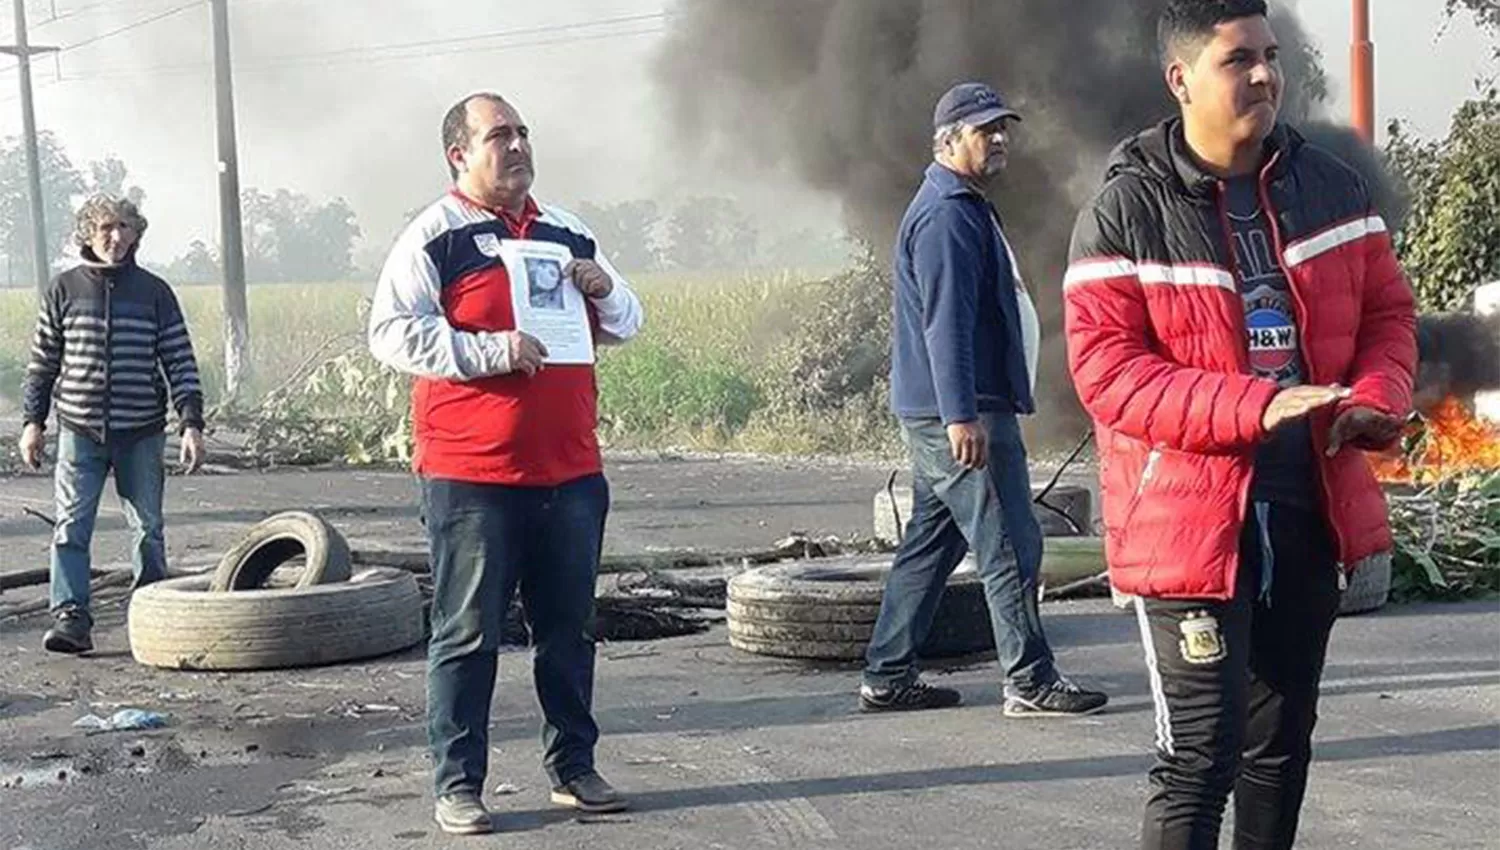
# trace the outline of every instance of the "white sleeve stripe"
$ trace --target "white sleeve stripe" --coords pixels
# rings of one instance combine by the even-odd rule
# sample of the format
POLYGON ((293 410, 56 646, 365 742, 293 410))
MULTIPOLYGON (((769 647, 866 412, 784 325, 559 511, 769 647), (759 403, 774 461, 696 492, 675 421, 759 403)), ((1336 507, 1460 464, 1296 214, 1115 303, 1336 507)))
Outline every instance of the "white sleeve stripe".
POLYGON ((1383 219, 1379 216, 1369 216, 1329 228, 1321 232, 1293 243, 1286 248, 1285 255, 1286 262, 1290 266, 1300 265, 1322 254, 1370 235, 1386 232, 1387 228, 1383 219))

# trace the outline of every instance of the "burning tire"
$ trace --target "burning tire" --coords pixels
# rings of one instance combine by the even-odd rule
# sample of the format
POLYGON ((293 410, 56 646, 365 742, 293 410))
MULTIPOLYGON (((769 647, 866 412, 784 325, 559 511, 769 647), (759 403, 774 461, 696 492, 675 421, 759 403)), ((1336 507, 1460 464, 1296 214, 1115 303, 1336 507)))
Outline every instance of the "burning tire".
MULTIPOLYGON (((1045 506, 1033 503, 1032 509, 1046 537, 1066 537, 1093 534, 1092 493, 1086 487, 1060 484, 1054 487, 1047 496, 1045 506)), ((889 490, 882 488, 875 493, 873 501, 873 529, 876 540, 888 545, 898 545, 903 535, 905 523, 912 514, 913 490, 906 486, 893 486, 889 490)))
MULTIPOLYGON (((890 560, 876 557, 848 557, 777 564, 747 571, 729 580, 727 594, 728 627, 731 646, 745 651, 771 656, 828 660, 855 660, 863 658, 878 615, 886 577, 890 570, 890 560)), ((951 577, 937 610, 932 631, 920 652, 927 657, 946 657, 993 650, 993 635, 982 585, 968 560, 951 577)))
POLYGON ((214 573, 208 589, 215 592, 248 590, 263 587, 276 568, 301 555, 305 556, 305 563, 296 582, 298 588, 347 581, 351 575, 352 560, 348 544, 343 535, 322 517, 310 511, 286 511, 272 516, 256 524, 222 558, 214 573))
POLYGON ((372 568, 359 571, 346 582, 291 588, 241 590, 227 593, 212 592, 208 576, 193 576, 164 580, 136 591, 128 608, 128 635, 134 660, 145 665, 186 670, 245 670, 313 666, 381 656, 410 647, 422 639, 424 632, 421 594, 412 574, 391 568, 372 568))

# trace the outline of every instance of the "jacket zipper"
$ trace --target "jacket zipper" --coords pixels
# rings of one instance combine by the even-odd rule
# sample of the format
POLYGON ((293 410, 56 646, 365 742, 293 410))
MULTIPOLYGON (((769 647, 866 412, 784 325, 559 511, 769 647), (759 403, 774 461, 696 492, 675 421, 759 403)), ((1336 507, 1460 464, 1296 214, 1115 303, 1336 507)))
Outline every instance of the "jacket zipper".
POLYGON ((1154 448, 1149 451, 1136 491, 1136 495, 1137 501, 1142 496, 1146 488, 1153 476, 1157 465, 1162 455, 1161 449, 1154 448))
MULTIPOLYGON (((1237 365, 1241 374, 1251 374, 1249 358, 1248 328, 1244 313, 1243 298, 1239 293, 1239 286, 1242 276, 1238 263, 1233 240, 1233 232, 1227 212, 1227 191, 1224 181, 1216 181, 1217 191, 1216 204, 1235 290, 1232 295, 1236 302, 1229 311, 1236 319, 1240 344, 1236 349, 1238 357, 1237 365)), ((1244 517, 1249 507, 1249 498, 1254 476, 1253 460, 1251 466, 1251 475, 1246 476, 1237 495, 1237 510, 1240 517, 1244 517)), ((1237 586, 1239 561, 1236 557, 1234 570, 1227 578, 1227 585, 1231 596, 1237 586)))
POLYGON ((111 366, 112 360, 112 292, 115 284, 112 276, 104 273, 105 295, 104 301, 105 310, 104 371, 105 375, 101 425, 101 442, 108 443, 112 374, 111 366))
MULTIPOLYGON (((1311 370, 1311 361, 1308 355, 1306 328, 1307 309, 1295 277, 1283 258, 1285 248, 1278 222, 1277 212, 1272 204, 1267 184, 1267 177, 1280 156, 1278 150, 1262 169, 1257 182, 1260 198, 1272 235, 1275 256, 1290 289, 1297 314, 1297 331, 1299 339, 1299 353, 1307 370, 1309 379, 1314 380, 1311 370)), ((1327 481, 1327 472, 1322 449, 1315 430, 1310 428, 1313 445, 1314 461, 1319 467, 1319 484, 1327 506, 1331 507, 1334 503, 1327 481)), ((1347 588, 1347 574, 1344 559, 1345 547, 1337 525, 1330 516, 1328 525, 1337 549, 1336 569, 1338 573, 1340 590, 1347 588)))
POLYGON ((1162 455, 1161 449, 1153 447, 1148 453, 1144 464, 1133 496, 1128 504, 1126 520, 1127 524, 1132 520, 1139 506, 1145 491, 1154 477, 1157 466, 1162 455))
POLYGON ((1227 190, 1223 181, 1217 181, 1217 189, 1216 208, 1219 216, 1230 268, 1235 284, 1234 296, 1241 302, 1234 305, 1237 309, 1230 310, 1231 315, 1235 316, 1241 344, 1237 349, 1237 364, 1241 373, 1250 374, 1248 342, 1248 329, 1245 318, 1242 297, 1238 292, 1239 281, 1242 280, 1242 273, 1239 267, 1233 241, 1233 232, 1228 215, 1226 198, 1227 190))

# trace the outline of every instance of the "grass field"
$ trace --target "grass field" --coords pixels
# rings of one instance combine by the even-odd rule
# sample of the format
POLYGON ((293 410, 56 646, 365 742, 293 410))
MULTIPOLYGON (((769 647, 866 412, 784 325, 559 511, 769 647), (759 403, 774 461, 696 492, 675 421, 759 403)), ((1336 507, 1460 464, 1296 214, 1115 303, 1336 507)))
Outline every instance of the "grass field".
MULTIPOLYGON (((797 339, 809 311, 818 309, 822 291, 811 277, 786 273, 720 277, 677 275, 637 276, 633 281, 647 309, 647 330, 628 346, 602 351, 600 365, 602 434, 608 443, 617 447, 700 448, 786 453, 886 454, 894 447, 894 431, 877 392, 850 399, 847 405, 812 413, 782 400, 798 397, 786 365, 801 348, 797 339)), ((371 287, 361 284, 323 283, 300 285, 254 285, 249 291, 252 352, 251 399, 284 384, 308 360, 362 347, 363 303, 371 287)), ((209 405, 219 398, 223 385, 223 328, 220 290, 211 286, 184 286, 177 291, 192 332, 209 405)), ((0 395, 16 400, 35 319, 35 301, 31 290, 0 291, 0 395)))

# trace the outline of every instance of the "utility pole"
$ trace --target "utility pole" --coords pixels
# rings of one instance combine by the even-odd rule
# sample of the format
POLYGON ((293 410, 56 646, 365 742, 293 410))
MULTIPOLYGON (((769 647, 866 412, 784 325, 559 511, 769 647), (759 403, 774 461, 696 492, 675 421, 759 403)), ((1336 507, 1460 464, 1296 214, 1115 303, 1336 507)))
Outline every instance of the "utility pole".
POLYGON ((30 71, 30 57, 34 54, 56 52, 56 47, 33 46, 29 44, 26 25, 24 0, 14 0, 15 32, 16 44, 0 46, 0 52, 17 56, 23 126, 23 138, 27 168, 29 204, 32 227, 33 263, 39 297, 46 291, 50 277, 50 256, 48 248, 41 189, 39 156, 30 71))
POLYGON ((233 95, 227 0, 210 0, 212 21, 216 109, 217 168, 219 179, 221 265, 223 274, 223 295, 225 343, 225 401, 232 405, 239 399, 248 380, 249 370, 249 329, 233 95))
POLYGON ((1367 143, 1373 144, 1375 115, 1373 70, 1374 64, 1374 46, 1370 38, 1370 15, 1369 0, 1353 0, 1351 58, 1351 124, 1367 143))

